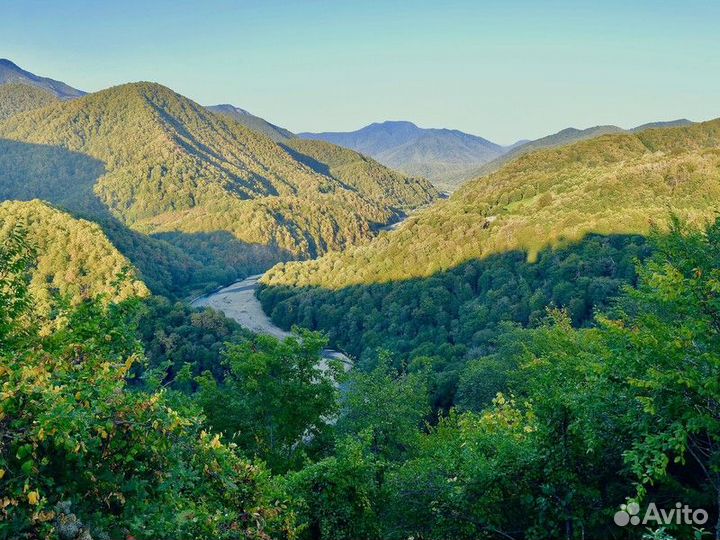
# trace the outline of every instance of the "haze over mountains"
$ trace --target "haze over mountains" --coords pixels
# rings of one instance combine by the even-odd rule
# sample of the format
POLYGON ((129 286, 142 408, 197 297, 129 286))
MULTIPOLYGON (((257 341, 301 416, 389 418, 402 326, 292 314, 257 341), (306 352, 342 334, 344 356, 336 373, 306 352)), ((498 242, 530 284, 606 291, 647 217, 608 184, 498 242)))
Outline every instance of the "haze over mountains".
POLYGON ((68 100, 81 97, 87 93, 74 88, 63 82, 44 77, 38 76, 21 68, 8 59, 0 59, 0 84, 11 83, 22 83, 42 88, 49 91, 62 100, 68 100))
POLYGON ((403 121, 388 121, 380 123, 373 123, 359 130, 350 132, 298 133, 302 138, 323 140, 353 149, 370 156, 390 167, 414 175, 424 176, 434 181, 442 189, 451 190, 457 185, 446 182, 449 177, 462 176, 467 170, 492 160, 506 152, 505 148, 481 137, 449 129, 432 129, 420 128, 411 122, 403 121))
MULTIPOLYGON (((618 133, 626 130, 616 126, 598 126, 585 129, 567 128, 555 134, 535 140, 521 140, 509 146, 502 146, 481 137, 456 130, 419 128, 414 123, 403 121, 388 121, 369 125, 356 131, 344 132, 298 133, 302 138, 323 140, 353 149, 373 157, 385 165, 409 174, 424 176, 432 180, 439 189, 453 191, 464 182, 497 170, 504 164, 519 156, 537 149, 559 146, 609 133, 618 133)), ((652 127, 669 127, 689 124, 688 119, 666 122, 656 122, 627 130, 631 132, 652 127)))

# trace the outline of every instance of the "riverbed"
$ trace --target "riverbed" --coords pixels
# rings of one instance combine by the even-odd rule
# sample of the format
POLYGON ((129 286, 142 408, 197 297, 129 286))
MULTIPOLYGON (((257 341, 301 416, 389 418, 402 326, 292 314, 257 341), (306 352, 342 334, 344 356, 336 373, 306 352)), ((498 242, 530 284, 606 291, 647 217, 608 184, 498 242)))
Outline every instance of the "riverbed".
MULTIPOLYGON (((213 293, 197 298, 190 303, 192 307, 209 307, 223 313, 254 333, 271 335, 280 339, 289 338, 292 334, 275 325, 263 310, 260 302, 256 296, 259 281, 264 274, 257 274, 236 282, 213 293)), ((324 349, 322 358, 341 360, 348 370, 352 365, 351 359, 342 353, 331 349, 324 349)))

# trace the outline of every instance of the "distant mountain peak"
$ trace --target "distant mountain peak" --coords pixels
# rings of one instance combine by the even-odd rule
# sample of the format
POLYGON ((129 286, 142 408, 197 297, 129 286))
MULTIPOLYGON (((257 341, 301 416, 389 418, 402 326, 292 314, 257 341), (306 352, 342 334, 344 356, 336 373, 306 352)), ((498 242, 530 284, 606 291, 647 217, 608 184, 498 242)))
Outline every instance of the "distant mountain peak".
POLYGON ((296 135, 288 130, 271 123, 262 118, 255 115, 246 110, 231 104, 218 104, 204 107, 209 111, 232 118, 237 122, 254 131, 259 132, 267 136, 276 142, 285 142, 290 140, 296 138, 296 135))
POLYGON ((420 129, 417 125, 412 122, 403 120, 386 120, 381 122, 374 122, 365 127, 381 126, 390 127, 407 127, 420 129))
POLYGON ((208 106, 207 108, 212 110, 215 112, 219 112, 234 113, 242 115, 253 116, 250 112, 244 109, 235 106, 231 104, 217 104, 219 105, 208 106))
POLYGON ((10 60, 4 58, 0 60, 0 84, 9 83, 22 83, 42 88, 51 92, 57 97, 62 100, 69 100, 81 97, 87 93, 70 86, 63 82, 48 78, 39 76, 32 73, 21 68, 10 60))
POLYGON ((405 120, 387 120, 380 122, 375 122, 355 131, 347 132, 299 133, 300 138, 321 140, 349 148, 370 156, 385 165, 411 175, 424 176, 434 181, 437 186, 444 190, 453 190, 462 181, 450 182, 450 178, 459 176, 465 171, 473 169, 496 158, 506 152, 505 148, 479 136, 469 134, 455 129, 418 127, 415 123, 405 120))

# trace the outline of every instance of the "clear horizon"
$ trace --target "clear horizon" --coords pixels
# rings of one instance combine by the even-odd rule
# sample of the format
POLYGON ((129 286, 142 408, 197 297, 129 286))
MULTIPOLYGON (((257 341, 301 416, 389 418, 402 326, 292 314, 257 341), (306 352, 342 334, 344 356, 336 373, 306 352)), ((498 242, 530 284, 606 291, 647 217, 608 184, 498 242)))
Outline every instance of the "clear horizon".
POLYGON ((457 129, 503 144, 541 137, 564 128, 612 124, 627 128, 648 122, 685 118, 699 122, 720 116, 720 34, 715 30, 720 17, 720 3, 701 0, 685 2, 586 2, 482 2, 452 1, 439 5, 427 2, 338 3, 269 1, 261 3, 218 1, 203 4, 131 1, 117 5, 71 0, 61 3, 12 0, 5 3, 0 29, 0 54, 25 69, 90 92, 138 79, 156 81, 203 104, 231 103, 292 131, 349 131, 384 120, 408 120, 422 127, 457 129))

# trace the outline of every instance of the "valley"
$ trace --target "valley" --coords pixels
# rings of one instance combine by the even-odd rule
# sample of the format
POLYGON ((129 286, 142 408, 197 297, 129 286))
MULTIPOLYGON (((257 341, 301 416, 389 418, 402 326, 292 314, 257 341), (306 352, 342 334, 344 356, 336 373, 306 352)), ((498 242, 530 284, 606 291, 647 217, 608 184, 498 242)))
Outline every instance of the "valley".
MULTIPOLYGON (((333 18, 334 3, 310 22, 311 4, 270 13, 265 6, 203 11, 211 26, 193 11, 194 30, 206 37, 201 47, 185 33, 165 62, 149 67, 131 54, 82 66, 46 53, 62 79, 62 65, 89 93, 0 59, 0 539, 95 540, 451 540, 720 539, 720 119, 710 106, 703 121, 655 121, 628 130, 617 126, 686 115, 660 98, 666 87, 655 88, 643 114, 624 83, 595 93, 572 86, 579 66, 553 73, 559 47, 541 61, 525 59, 540 43, 521 49, 523 61, 492 81, 475 79, 470 68, 513 53, 522 32, 502 23, 502 40, 477 23, 463 39, 472 53, 461 63, 436 39, 453 10, 441 5, 422 34, 409 22, 427 7, 417 5, 382 36, 383 19, 333 18), (471 119, 481 132, 518 136, 554 126, 548 135, 504 146, 457 129, 421 127, 410 121, 375 122, 355 131, 320 131, 385 114, 389 102, 401 117, 471 119), (705 522, 635 525, 639 506, 676 504, 703 509, 705 522), (626 114, 604 119, 601 105, 585 114, 574 105, 589 97, 626 114), (115 83, 158 70, 184 93, 154 81, 115 83), (367 31, 391 53, 383 61, 366 38, 367 31), (280 38, 272 30, 292 13, 295 19, 280 38), (363 26, 328 45, 327 35, 363 26), (557 129, 575 119, 595 127, 557 129), (323 44, 307 57, 303 42, 323 44), (233 22, 232 32, 221 32, 224 17, 233 22), (243 47, 214 47, 232 39, 243 47), (203 77, 214 65, 215 83, 203 77), (418 35, 423 47, 406 47, 418 35), (359 69, 367 56, 373 70, 359 69)), ((154 5, 143 6, 154 35, 176 27, 186 5, 167 6, 160 26, 154 5)), ((118 13, 87 22, 82 31, 111 30, 118 13)), ((601 81, 623 57, 608 55, 601 81)), ((71 39, 60 48, 80 54, 71 39)))

